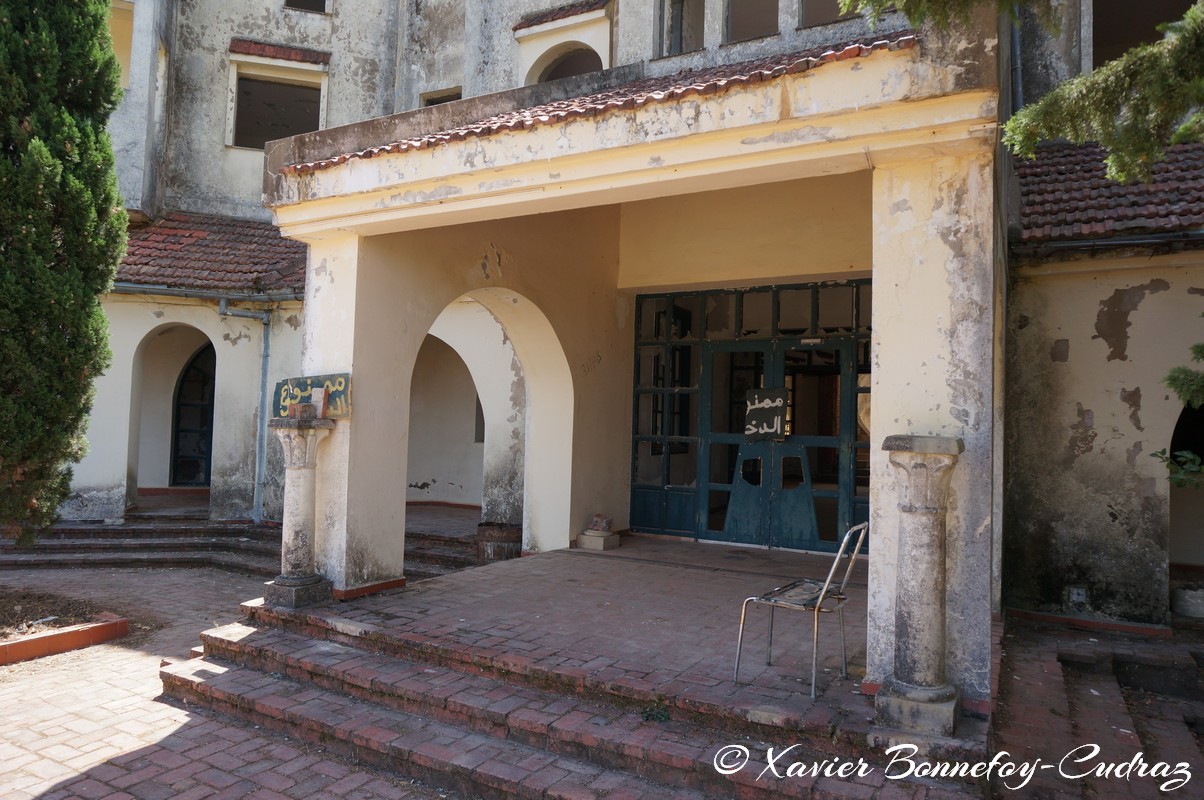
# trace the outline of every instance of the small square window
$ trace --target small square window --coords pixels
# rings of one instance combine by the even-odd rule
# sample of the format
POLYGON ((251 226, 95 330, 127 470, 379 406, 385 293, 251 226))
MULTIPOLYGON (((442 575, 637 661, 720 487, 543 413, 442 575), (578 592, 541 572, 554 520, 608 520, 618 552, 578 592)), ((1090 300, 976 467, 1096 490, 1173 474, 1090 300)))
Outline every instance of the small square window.
POLYGON ((422 107, 428 107, 455 101, 462 99, 462 93, 460 87, 456 87, 452 89, 431 92, 421 95, 422 107))
POLYGON ((237 94, 233 143, 236 147, 262 148, 266 142, 320 129, 321 87, 278 82, 256 78, 239 76, 237 82, 237 94))
POLYGON ((726 34, 725 41, 729 43, 775 35, 779 32, 778 17, 778 0, 728 0, 727 5, 726 34))
POLYGON ((326 13, 327 0, 285 0, 285 7, 300 10, 322 13, 326 13))

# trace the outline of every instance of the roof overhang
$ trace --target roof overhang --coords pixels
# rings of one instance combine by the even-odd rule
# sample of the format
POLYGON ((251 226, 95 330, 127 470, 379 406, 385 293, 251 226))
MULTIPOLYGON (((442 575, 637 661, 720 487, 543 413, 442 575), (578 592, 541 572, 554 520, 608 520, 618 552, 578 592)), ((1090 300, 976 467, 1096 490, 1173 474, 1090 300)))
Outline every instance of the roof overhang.
POLYGON ((272 209, 284 235, 301 239, 320 238, 325 231, 349 231, 369 235, 613 203, 711 189, 862 170, 892 161, 994 146, 997 126, 997 92, 994 87, 959 91, 957 71, 925 62, 918 47, 876 50, 871 57, 832 59, 822 68, 723 85, 717 92, 679 94, 605 112, 441 141, 432 146, 349 155, 323 163, 320 168, 286 170, 276 178, 272 209))

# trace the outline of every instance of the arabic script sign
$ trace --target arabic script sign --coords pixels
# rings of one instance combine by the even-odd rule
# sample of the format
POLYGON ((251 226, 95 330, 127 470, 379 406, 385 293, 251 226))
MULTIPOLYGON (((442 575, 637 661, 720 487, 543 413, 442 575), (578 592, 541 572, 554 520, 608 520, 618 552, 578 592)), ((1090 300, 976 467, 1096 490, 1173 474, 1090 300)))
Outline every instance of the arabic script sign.
POLYGON ((287 419, 291 405, 313 402, 313 389, 325 390, 326 418, 337 419, 345 419, 350 417, 351 407, 351 383, 349 374, 326 375, 291 378, 279 382, 276 386, 274 416, 287 419))
POLYGON ((747 441, 772 440, 781 440, 785 438, 785 426, 787 395, 787 388, 750 390, 746 395, 747 407, 744 432, 747 441))

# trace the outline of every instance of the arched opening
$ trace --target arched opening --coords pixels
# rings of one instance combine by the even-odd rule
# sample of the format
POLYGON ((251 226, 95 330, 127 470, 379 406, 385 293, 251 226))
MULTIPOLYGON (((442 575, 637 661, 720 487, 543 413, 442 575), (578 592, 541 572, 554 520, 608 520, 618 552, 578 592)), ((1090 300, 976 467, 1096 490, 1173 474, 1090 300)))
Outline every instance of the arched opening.
POLYGON ((130 438, 127 456, 127 503, 135 513, 170 513, 174 516, 208 517, 209 510, 209 488, 212 471, 212 451, 217 364, 216 352, 210 339, 198 329, 178 323, 157 328, 144 337, 135 354, 130 412, 130 438))
POLYGON ((452 545, 447 537, 497 536, 513 542, 513 548, 499 547, 496 552, 517 554, 520 550, 533 551, 567 547, 570 540, 570 514, 573 393, 571 375, 557 336, 540 310, 524 297, 502 289, 484 289, 465 294, 447 306, 432 325, 416 359, 411 384, 409 460, 407 470, 406 575, 411 578, 422 573, 438 573, 410 545, 452 545))
MULTIPOLYGON (((1171 580, 1204 580, 1204 488, 1171 486, 1170 493, 1170 522, 1169 555, 1171 580)), ((1190 451, 1204 456, 1204 409, 1185 407, 1180 416, 1175 428, 1169 452, 1190 451)))
POLYGON ((185 367, 180 376, 174 398, 172 436, 171 475, 171 486, 206 487, 210 486, 216 363, 216 354, 212 344, 206 344, 185 367))
POLYGON ((581 42, 573 41, 563 43, 550 49, 534 62, 527 76, 527 84, 541 83, 600 71, 605 68, 601 57, 594 49, 581 42))
POLYGON ((406 575, 412 581, 476 563, 478 538, 511 544, 490 548, 491 558, 517 555, 523 521, 525 382, 515 351, 501 323, 481 304, 465 296, 449 305, 434 322, 417 355, 411 381, 409 457, 407 471, 407 535, 405 551, 406 575))

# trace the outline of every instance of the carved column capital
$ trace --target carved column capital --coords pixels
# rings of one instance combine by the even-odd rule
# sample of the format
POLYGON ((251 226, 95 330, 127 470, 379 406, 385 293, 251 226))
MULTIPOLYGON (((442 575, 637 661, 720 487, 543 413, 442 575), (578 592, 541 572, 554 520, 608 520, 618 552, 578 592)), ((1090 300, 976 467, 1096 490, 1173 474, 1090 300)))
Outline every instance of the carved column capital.
POLYGON ((328 419, 274 419, 269 422, 269 426, 281 441, 286 469, 313 469, 316 464, 316 454, 318 443, 335 425, 335 421, 328 419))

